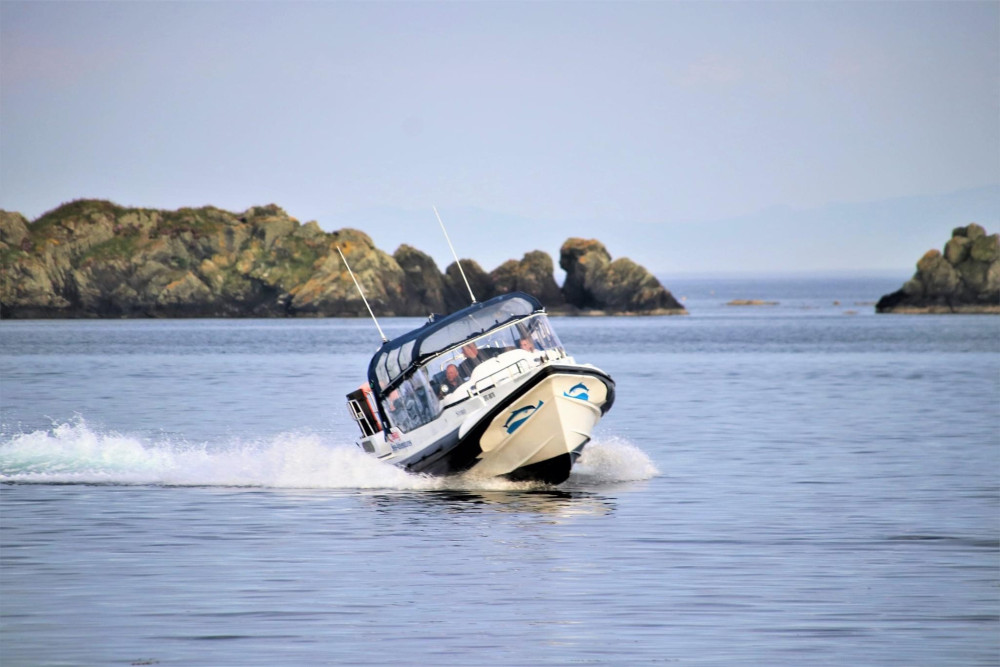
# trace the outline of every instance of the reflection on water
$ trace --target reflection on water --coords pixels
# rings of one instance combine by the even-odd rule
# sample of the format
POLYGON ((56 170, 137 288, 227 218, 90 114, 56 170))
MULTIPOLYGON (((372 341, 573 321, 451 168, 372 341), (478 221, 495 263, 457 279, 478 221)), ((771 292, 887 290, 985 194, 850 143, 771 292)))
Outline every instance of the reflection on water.
POLYGON ((459 514, 492 512, 548 515, 554 518, 565 519, 581 516, 597 516, 611 514, 615 508, 615 499, 599 493, 555 489, 509 490, 446 489, 416 493, 397 493, 368 496, 368 503, 376 509, 395 513, 401 510, 412 510, 437 514, 441 512, 459 514))

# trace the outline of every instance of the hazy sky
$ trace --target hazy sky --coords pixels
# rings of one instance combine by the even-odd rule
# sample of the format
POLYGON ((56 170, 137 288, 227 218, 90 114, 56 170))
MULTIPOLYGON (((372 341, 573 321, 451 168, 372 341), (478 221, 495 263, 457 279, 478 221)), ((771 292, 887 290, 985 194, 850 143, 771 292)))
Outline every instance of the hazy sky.
POLYGON ((568 235, 597 236, 616 256, 627 255, 658 272, 909 269, 926 248, 942 246, 953 226, 977 220, 996 232, 1000 226, 1000 2, 537 3, 187 2, 13 2, 0 2, 0 207, 33 217, 77 197, 107 198, 124 205, 166 208, 211 204, 237 212, 255 204, 276 203, 303 222, 314 219, 328 230, 350 225, 367 231, 385 251, 409 241, 444 262, 448 253, 430 207, 437 204, 462 255, 477 258, 487 269, 536 247, 554 254, 568 235))

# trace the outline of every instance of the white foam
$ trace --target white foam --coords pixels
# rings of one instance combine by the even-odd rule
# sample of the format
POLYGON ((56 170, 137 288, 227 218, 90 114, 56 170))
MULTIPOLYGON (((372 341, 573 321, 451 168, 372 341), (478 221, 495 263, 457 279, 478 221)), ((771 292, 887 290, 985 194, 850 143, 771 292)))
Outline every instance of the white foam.
POLYGON ((624 438, 613 436, 608 438, 593 441, 585 447, 572 472, 570 482, 577 484, 606 484, 619 482, 638 481, 650 479, 658 475, 659 471, 649 457, 638 447, 624 438))
MULTIPOLYGON (((0 482, 70 484, 74 483, 93 484, 353 489, 431 490, 446 489, 515 490, 532 488, 532 484, 516 483, 500 479, 442 478, 413 474, 372 458, 352 444, 326 442, 322 436, 308 433, 285 433, 263 441, 232 440, 220 443, 189 443, 165 439, 154 441, 130 435, 94 430, 81 419, 75 422, 55 425, 52 429, 5 437, 0 444, 0 482)), ((570 479, 576 485, 647 479, 656 474, 656 469, 642 451, 628 442, 615 439, 589 444, 570 479)))

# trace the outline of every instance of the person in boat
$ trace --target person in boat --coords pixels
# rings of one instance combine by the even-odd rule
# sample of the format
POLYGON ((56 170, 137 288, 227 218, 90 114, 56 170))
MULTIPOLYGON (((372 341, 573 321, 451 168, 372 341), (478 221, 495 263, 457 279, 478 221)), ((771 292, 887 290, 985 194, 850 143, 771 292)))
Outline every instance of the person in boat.
POLYGON ((480 351, 474 342, 470 342, 462 346, 462 351, 465 356, 465 360, 460 363, 459 370, 463 378, 468 379, 471 375, 473 369, 487 359, 496 355, 497 351, 492 348, 485 348, 480 351))
POLYGON ((462 380, 460 376, 458 368, 455 364, 449 364, 445 370, 445 378, 440 387, 439 394, 442 398, 446 395, 452 392, 462 384, 462 380))
POLYGON ((536 363, 540 361, 542 357, 541 351, 535 344, 531 337, 527 335, 524 335, 518 340, 516 349, 529 353, 531 357, 536 363))
POLYGON ((393 390, 389 395, 384 405, 389 416, 390 420, 393 424, 398 426, 401 421, 405 413, 402 398, 398 390, 393 390))

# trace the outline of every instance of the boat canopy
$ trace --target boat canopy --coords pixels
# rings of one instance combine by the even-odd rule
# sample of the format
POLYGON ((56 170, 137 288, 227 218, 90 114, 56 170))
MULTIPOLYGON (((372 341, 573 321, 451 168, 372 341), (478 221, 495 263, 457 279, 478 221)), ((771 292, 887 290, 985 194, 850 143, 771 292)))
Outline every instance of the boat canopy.
POLYGON ((543 311, 543 307, 537 299, 521 291, 495 297, 482 303, 475 303, 452 314, 430 320, 420 328, 382 344, 370 363, 368 375, 371 386, 379 396, 411 369, 430 358, 462 343, 508 323, 543 311))

